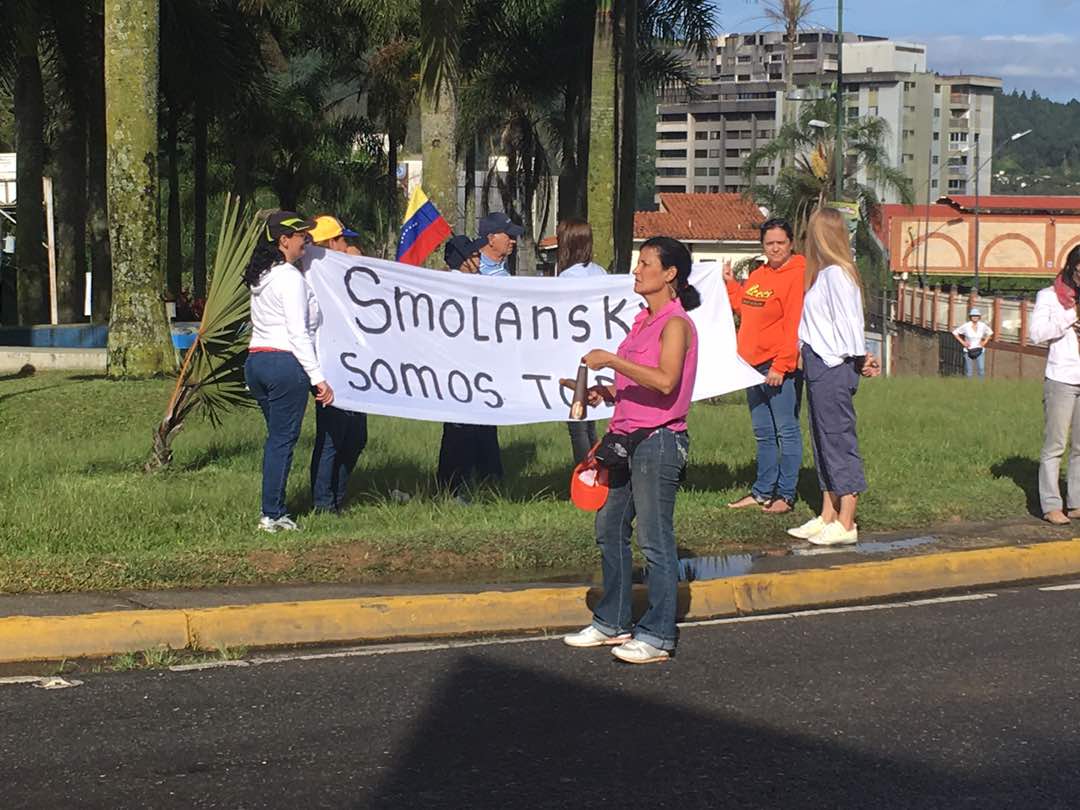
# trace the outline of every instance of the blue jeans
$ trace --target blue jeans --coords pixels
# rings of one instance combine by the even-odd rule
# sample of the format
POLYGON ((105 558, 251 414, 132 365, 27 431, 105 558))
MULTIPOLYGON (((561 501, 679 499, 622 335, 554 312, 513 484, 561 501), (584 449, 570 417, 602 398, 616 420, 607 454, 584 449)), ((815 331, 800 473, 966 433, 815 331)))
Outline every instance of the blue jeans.
POLYGON ((593 626, 606 635, 616 635, 633 630, 633 636, 661 650, 674 650, 677 642, 676 622, 678 563, 673 524, 676 491, 686 463, 689 445, 688 433, 661 428, 637 445, 630 462, 630 474, 617 484, 613 481, 607 500, 595 518, 596 539, 601 551, 604 592, 594 611, 593 626), (636 625, 632 625, 632 554, 630 539, 635 517, 637 525, 637 539, 646 560, 648 608, 636 625))
POLYGON ((963 357, 965 373, 966 377, 974 377, 976 370, 980 378, 985 378, 985 361, 986 353, 985 348, 977 358, 970 358, 966 349, 963 352, 963 357))
MULTIPOLYGON (((786 374, 781 385, 776 387, 763 383, 746 389, 754 436, 757 443, 757 476, 751 491, 756 500, 763 501, 780 498, 794 504, 803 449, 799 417, 799 408, 802 383, 800 372, 786 374)), ((768 365, 757 367, 761 373, 767 373, 768 365)))
POLYGON ((311 463, 311 483, 314 509, 336 512, 342 510, 346 498, 349 478, 367 441, 367 421, 365 413, 348 411, 331 406, 327 407, 316 405, 316 417, 315 440, 311 463))
POLYGON ((275 519, 288 514, 285 502, 286 485, 295 446, 299 436, 310 389, 309 378, 291 352, 251 352, 245 363, 245 379, 248 387, 263 413, 267 426, 267 436, 264 446, 262 469, 262 515, 275 519))

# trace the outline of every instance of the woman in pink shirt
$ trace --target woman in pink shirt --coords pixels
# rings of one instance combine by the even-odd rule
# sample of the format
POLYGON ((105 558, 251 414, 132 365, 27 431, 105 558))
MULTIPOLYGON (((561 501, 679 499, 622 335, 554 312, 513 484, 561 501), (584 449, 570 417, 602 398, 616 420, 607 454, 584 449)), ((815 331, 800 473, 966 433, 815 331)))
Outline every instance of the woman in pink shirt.
POLYGON ((613 400, 616 408, 597 456, 609 467, 610 487, 607 500, 596 516, 596 538, 601 550, 604 590, 589 626, 563 640, 575 648, 614 645, 613 655, 629 663, 665 662, 676 647, 677 555, 673 523, 676 490, 685 470, 689 444, 686 421, 696 376, 698 345, 696 330, 686 312, 700 305, 700 294, 689 282, 692 257, 681 241, 661 236, 643 243, 634 273, 634 290, 647 302, 615 354, 595 348, 582 359, 593 370, 608 368, 615 372, 615 386, 595 386, 589 390, 590 404, 613 400), (635 626, 632 622, 632 554, 630 539, 635 518, 639 543, 647 562, 648 609, 635 626))

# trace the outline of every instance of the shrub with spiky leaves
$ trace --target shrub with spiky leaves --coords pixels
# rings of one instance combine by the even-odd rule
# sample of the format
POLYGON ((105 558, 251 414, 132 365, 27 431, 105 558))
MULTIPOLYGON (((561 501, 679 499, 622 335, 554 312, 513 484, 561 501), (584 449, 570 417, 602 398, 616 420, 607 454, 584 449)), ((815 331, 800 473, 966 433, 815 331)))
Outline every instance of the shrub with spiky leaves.
POLYGON ((246 391, 243 374, 246 351, 245 325, 249 318, 249 292, 243 281, 243 274, 262 227, 261 220, 241 210, 239 198, 227 197, 223 208, 222 220, 204 312, 193 344, 186 352, 162 420, 154 431, 152 452, 145 466, 146 472, 155 472, 168 466, 172 459, 172 441, 191 414, 198 413, 217 426, 228 409, 253 405, 253 401, 246 391))

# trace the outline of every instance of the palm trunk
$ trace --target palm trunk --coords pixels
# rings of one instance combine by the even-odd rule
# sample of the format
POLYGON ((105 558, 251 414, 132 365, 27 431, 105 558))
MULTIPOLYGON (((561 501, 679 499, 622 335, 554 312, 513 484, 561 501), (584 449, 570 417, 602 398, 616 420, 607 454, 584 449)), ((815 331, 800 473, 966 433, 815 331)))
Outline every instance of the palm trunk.
POLYGON ((593 256, 595 262, 609 269, 614 265, 614 222, 616 183, 616 107, 615 98, 616 90, 613 0, 597 0, 597 6, 593 46, 591 79, 587 208, 593 233, 593 256))
POLYGON ((114 264, 114 290, 108 342, 108 373, 114 377, 133 377, 159 374, 173 370, 175 363, 162 297, 163 281, 159 264, 157 198, 158 13, 158 0, 105 0, 105 70, 110 230, 114 264))
POLYGON ((58 315, 60 323, 75 323, 84 319, 87 260, 86 226, 87 214, 87 135, 85 42, 87 38, 87 19, 83 7, 60 9, 55 3, 53 17, 64 89, 65 113, 58 117, 58 129, 56 135, 57 180, 56 187, 56 238, 58 315))
POLYGON ((633 218, 636 205, 637 156, 637 101, 638 97, 637 76, 637 4, 636 0, 623 0, 619 4, 615 33, 617 38, 616 93, 616 134, 617 144, 616 159, 617 169, 613 235, 615 272, 629 273, 633 239, 633 218))
POLYGON ((475 234, 477 222, 476 189, 476 167, 478 147, 477 140, 474 136, 467 145, 464 157, 464 200, 462 232, 468 234, 475 234))
POLYGON ((207 151, 208 123, 206 111, 206 100, 197 92, 194 104, 194 117, 193 192, 194 202, 192 278, 193 298, 204 299, 207 293, 207 170, 208 162, 207 151))
POLYGON ((91 16, 91 30, 87 38, 88 68, 87 96, 88 176, 87 191, 92 293, 91 308, 91 320, 96 323, 105 323, 111 310, 112 290, 112 271, 107 202, 106 157, 107 153, 105 111, 103 19, 102 3, 98 0, 91 16))
POLYGON ((42 180, 44 173, 44 96, 38 51, 39 13, 33 1, 22 4, 16 17, 15 45, 16 71, 14 99, 16 112, 16 176, 18 192, 16 213, 17 313, 19 323, 25 325, 47 322, 47 257, 42 243, 45 233, 45 224, 42 180))
MULTIPOLYGON (((454 230, 460 229, 457 199, 457 155, 455 135, 456 125, 456 91, 447 83, 437 95, 430 93, 421 93, 420 106, 424 192, 454 230)), ((430 266, 441 266, 441 254, 436 250, 426 264, 430 266)))
POLYGON ((388 144, 387 159, 386 198, 387 222, 386 242, 388 246, 394 243, 401 216, 399 201, 400 193, 398 189, 397 167, 398 161, 398 142, 395 137, 397 129, 388 118, 387 123, 388 144))
POLYGON ((166 263, 166 293, 173 299, 177 298, 182 286, 182 260, 178 150, 178 114, 171 101, 168 106, 166 139, 167 175, 167 222, 166 263))

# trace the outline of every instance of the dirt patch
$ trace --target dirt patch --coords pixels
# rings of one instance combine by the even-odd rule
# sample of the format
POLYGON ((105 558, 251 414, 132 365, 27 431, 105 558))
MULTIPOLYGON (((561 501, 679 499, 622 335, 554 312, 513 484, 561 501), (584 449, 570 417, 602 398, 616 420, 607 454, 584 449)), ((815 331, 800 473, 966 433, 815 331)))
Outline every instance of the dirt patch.
POLYGON ((263 550, 249 552, 245 558, 247 563, 259 574, 269 576, 280 575, 294 568, 297 560, 291 555, 283 552, 263 550))

